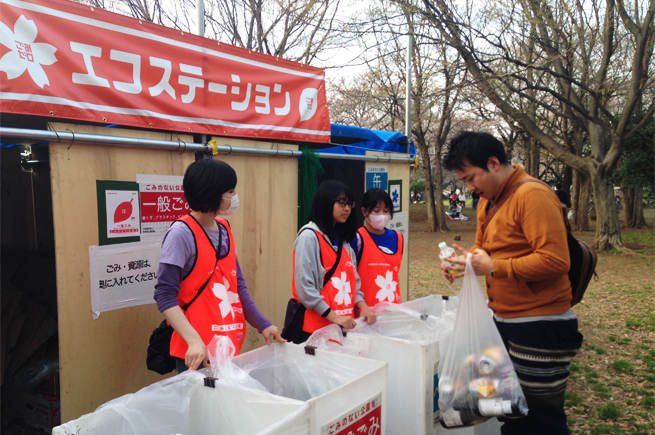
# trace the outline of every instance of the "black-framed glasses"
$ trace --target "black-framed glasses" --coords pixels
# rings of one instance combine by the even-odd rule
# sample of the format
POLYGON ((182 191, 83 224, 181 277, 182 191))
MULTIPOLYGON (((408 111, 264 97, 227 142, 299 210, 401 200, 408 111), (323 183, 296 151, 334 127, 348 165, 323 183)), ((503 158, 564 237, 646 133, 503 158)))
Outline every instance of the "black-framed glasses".
POLYGON ((355 207, 355 201, 351 200, 350 201, 346 199, 339 199, 334 201, 344 208, 349 205, 351 209, 355 207))

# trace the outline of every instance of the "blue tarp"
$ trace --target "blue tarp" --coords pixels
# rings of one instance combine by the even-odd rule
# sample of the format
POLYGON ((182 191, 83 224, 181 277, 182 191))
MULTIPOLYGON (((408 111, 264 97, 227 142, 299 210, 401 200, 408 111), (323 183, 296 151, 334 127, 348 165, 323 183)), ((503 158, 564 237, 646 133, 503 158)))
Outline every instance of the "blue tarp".
MULTIPOLYGON (((364 128, 332 123, 331 128, 332 144, 344 144, 330 148, 320 149, 321 153, 364 155, 368 151, 389 152, 407 154, 406 147, 407 138, 403 133, 374 130, 364 128)), ((416 155, 415 145, 411 141, 410 148, 410 154, 412 157, 416 155)))

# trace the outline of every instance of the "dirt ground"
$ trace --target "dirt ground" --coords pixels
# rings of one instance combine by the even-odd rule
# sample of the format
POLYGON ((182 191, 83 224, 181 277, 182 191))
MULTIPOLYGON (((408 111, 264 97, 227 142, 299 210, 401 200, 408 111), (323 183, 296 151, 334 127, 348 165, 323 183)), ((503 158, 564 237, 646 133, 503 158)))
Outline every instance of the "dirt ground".
MULTIPOLYGON (((625 243, 634 252, 630 253, 615 251, 600 252, 597 269, 598 281, 592 280, 582 302, 573 308, 579 319, 580 331, 585 337, 582 348, 573 361, 565 406, 571 434, 655 434, 655 291, 655 244, 653 226, 653 209, 644 212, 651 227, 640 230, 622 230, 625 243)), ((460 245, 468 248, 473 244, 476 228, 476 213, 467 205, 463 213, 470 217, 470 221, 447 221, 450 231, 446 233, 427 233, 427 215, 425 204, 412 204, 410 208, 409 267, 410 299, 433 294, 453 294, 440 274, 437 243, 444 241, 451 245, 457 235, 461 237, 460 245)), ((594 232, 574 232, 575 237, 593 245, 594 232)))

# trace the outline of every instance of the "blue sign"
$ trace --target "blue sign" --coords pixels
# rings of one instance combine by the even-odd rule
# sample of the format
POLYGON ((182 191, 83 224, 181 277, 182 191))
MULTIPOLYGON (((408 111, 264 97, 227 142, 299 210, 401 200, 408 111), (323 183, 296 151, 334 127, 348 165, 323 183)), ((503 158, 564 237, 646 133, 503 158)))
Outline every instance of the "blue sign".
POLYGON ((388 172, 366 172, 366 191, 372 188, 379 188, 383 190, 387 191, 388 185, 388 172))

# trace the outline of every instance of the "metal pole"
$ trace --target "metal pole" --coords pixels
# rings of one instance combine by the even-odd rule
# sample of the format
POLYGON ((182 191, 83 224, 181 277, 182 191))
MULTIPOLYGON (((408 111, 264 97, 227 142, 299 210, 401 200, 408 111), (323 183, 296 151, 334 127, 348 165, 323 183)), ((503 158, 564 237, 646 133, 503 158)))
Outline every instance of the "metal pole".
POLYGON ((412 56, 412 52, 413 38, 411 32, 408 36, 408 42, 406 60, 406 104, 405 127, 405 134, 407 137, 407 149, 406 151, 409 155, 409 145, 411 138, 411 95, 412 85, 411 78, 412 56))
MULTIPOLYGON (((413 37, 411 31, 412 27, 410 23, 410 32, 408 35, 408 41, 406 61, 406 105, 405 128, 405 134, 407 138, 406 153, 410 154, 411 128, 411 93, 412 87, 411 78, 412 56, 413 37)), ((410 301, 409 276, 409 243, 407 242, 406 256, 407 264, 407 273, 406 277, 408 285, 406 299, 410 301)), ((409 239, 409 227, 408 230, 408 237, 409 239)))
POLYGON ((205 23, 204 20, 205 11, 204 6, 204 0, 197 0, 197 34, 200 36, 204 36, 205 23))
MULTIPOLYGON (((150 139, 76 133, 68 131, 57 131, 24 129, 5 127, 0 127, 0 139, 5 140, 11 139, 28 143, 35 140, 54 142, 81 143, 102 145, 172 150, 181 152, 188 151, 198 151, 208 155, 212 153, 212 146, 206 143, 188 143, 180 141, 169 141, 150 139)), ((278 149, 247 147, 226 145, 216 145, 217 154, 242 154, 278 157, 302 157, 302 151, 278 149)), ((323 153, 319 151, 318 158, 382 162, 412 163, 414 159, 409 157, 375 156, 323 153)))

